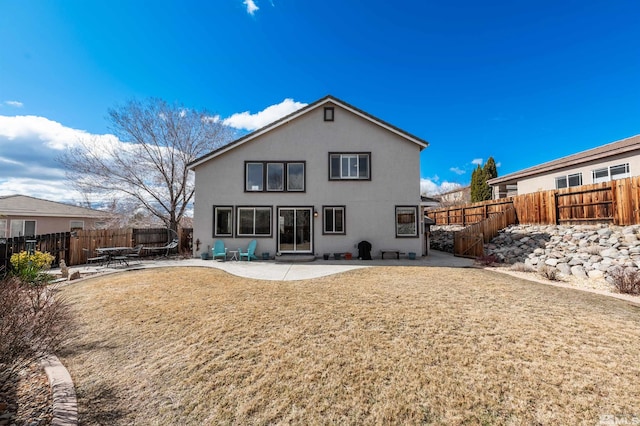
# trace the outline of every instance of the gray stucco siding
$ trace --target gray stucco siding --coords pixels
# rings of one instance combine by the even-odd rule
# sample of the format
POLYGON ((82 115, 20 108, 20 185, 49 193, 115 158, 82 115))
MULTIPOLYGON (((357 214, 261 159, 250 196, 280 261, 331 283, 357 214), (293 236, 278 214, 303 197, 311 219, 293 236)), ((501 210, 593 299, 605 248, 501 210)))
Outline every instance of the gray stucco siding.
MULTIPOLYGON (((418 225, 418 238, 396 238, 395 223, 395 206, 418 205, 420 199, 419 176, 420 146, 335 105, 335 122, 323 121, 323 109, 319 108, 231 150, 196 167, 196 184, 194 222, 194 238, 201 241, 200 251, 213 244, 213 206, 269 206, 273 208, 272 221, 272 238, 256 238, 258 246, 257 252, 268 251, 273 255, 277 248, 277 207, 313 206, 319 217, 313 219, 313 253, 319 256, 326 253, 351 251, 356 254, 355 244, 366 239, 373 244, 373 255, 378 255, 381 248, 396 248, 404 252, 422 253, 422 236, 418 225), (305 161, 305 192, 245 192, 245 161, 305 161), (329 181, 329 152, 370 152, 371 181, 329 181), (323 235, 323 206, 345 206, 346 235, 323 235)), ((246 246, 251 238, 227 238, 222 238, 230 249, 246 246)))

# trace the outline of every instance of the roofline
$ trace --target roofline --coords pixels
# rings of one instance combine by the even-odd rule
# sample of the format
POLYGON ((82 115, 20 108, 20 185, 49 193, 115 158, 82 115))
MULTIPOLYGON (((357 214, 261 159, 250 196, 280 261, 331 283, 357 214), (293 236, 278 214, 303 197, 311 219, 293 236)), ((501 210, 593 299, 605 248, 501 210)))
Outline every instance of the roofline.
POLYGON ((509 174, 491 179, 486 182, 490 185, 494 185, 505 182, 516 181, 521 178, 532 176, 580 164, 634 151, 640 149, 640 135, 636 135, 627 138, 574 154, 544 163, 509 174))
POLYGON ((409 133, 362 110, 330 95, 328 95, 296 111, 242 137, 199 158, 188 164, 187 168, 192 169, 204 163, 262 135, 295 119, 324 104, 331 102, 389 131, 420 146, 420 151, 430 145, 427 141, 409 133))
POLYGON ((78 208, 88 211, 88 215, 82 215, 66 213, 56 214, 57 213, 38 212, 18 210, 4 210, 0 211, 0 216, 7 216, 11 215, 16 216, 26 216, 49 217, 71 217, 94 218, 108 218, 111 214, 107 212, 95 209, 49 200, 43 199, 21 194, 12 194, 10 195, 0 196, 0 199, 6 199, 16 197, 23 197, 35 200, 59 204, 65 207, 78 208))

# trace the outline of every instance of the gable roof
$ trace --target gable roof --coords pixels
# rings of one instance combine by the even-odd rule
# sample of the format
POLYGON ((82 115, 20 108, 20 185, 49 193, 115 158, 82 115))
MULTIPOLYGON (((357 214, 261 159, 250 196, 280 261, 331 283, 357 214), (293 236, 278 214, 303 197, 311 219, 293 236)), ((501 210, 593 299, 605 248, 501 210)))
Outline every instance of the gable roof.
POLYGON ((0 216, 26 216, 49 217, 73 217, 94 218, 98 219, 108 217, 109 213, 102 211, 51 201, 17 194, 16 195, 0 196, 0 216))
POLYGON ((607 144, 548 162, 500 177, 494 178, 487 181, 488 185, 494 185, 507 182, 507 183, 516 182, 520 179, 539 174, 551 172, 562 168, 575 166, 584 163, 608 158, 612 156, 640 150, 640 135, 636 135, 631 137, 607 144))
POLYGON ((294 120, 301 116, 329 103, 334 104, 363 118, 405 139, 418 145, 421 151, 429 145, 427 141, 417 137, 370 114, 330 95, 324 97, 288 115, 223 146, 189 163, 188 167, 192 169, 214 158, 238 147, 257 138, 262 135, 294 120))

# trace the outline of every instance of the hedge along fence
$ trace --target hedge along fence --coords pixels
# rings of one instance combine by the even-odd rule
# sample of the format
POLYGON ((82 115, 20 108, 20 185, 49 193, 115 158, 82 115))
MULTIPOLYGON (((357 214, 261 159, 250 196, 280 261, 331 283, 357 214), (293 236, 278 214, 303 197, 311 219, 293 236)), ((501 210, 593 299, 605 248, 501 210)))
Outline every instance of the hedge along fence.
POLYGON ((500 199, 443 208, 429 209, 426 214, 435 221, 437 225, 450 225, 455 224, 465 226, 481 221, 496 213, 504 211, 511 207, 515 208, 517 223, 528 224, 567 224, 608 223, 618 225, 631 225, 640 224, 640 176, 558 190, 543 191, 500 199))

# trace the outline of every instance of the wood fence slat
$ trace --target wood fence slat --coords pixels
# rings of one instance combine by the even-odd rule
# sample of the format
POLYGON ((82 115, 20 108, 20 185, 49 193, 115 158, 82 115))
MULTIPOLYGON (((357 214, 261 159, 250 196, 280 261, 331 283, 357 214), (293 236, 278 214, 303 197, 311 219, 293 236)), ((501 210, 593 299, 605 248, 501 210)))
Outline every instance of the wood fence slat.
POLYGON ((482 221, 495 212, 504 210, 505 206, 514 206, 518 223, 529 224, 545 224, 599 222, 620 225, 629 225, 640 224, 640 176, 612 181, 556 190, 543 191, 501 199, 444 208, 428 209, 427 214, 436 221, 436 225, 455 224, 468 225, 482 221))

